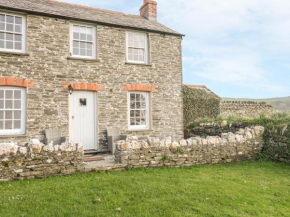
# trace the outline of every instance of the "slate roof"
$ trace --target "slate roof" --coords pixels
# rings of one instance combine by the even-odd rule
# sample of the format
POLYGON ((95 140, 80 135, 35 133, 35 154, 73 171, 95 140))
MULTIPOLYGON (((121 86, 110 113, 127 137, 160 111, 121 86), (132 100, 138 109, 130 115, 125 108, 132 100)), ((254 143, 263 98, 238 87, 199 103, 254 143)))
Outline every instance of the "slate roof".
POLYGON ((140 16, 134 15, 130 15, 119 12, 117 12, 95 8, 61 2, 53 0, 0 0, 0 9, 14 10, 24 12, 30 14, 35 14, 47 16, 52 16, 56 17, 81 21, 92 22, 99 24, 108 25, 118 27, 129 28, 139 30, 144 30, 154 32, 162 33, 172 35, 183 36, 183 35, 157 22, 148 20, 140 16))

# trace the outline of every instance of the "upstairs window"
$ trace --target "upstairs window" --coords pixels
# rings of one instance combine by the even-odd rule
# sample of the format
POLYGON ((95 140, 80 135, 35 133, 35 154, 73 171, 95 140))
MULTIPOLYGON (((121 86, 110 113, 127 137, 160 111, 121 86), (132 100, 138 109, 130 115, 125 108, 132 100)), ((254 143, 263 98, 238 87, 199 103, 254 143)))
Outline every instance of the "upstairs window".
POLYGON ((12 87, 0 87, 0 135, 18 135, 25 134, 25 126, 26 106, 25 104, 26 100, 26 89, 24 88, 12 87))
POLYGON ((71 27, 71 53, 72 57, 83 58, 95 59, 96 57, 96 29, 94 26, 90 26, 74 24, 71 27))
POLYGON ((26 32, 26 20, 24 16, 23 16, 8 14, 0 12, 0 51, 21 52, 25 52, 26 50, 25 38, 26 32))
POLYGON ((148 64, 149 63, 148 50, 148 38, 147 34, 143 33, 131 32, 127 32, 127 62, 138 63, 148 64))
POLYGON ((142 129, 149 129, 149 93, 147 92, 129 92, 129 129, 135 130, 142 129))

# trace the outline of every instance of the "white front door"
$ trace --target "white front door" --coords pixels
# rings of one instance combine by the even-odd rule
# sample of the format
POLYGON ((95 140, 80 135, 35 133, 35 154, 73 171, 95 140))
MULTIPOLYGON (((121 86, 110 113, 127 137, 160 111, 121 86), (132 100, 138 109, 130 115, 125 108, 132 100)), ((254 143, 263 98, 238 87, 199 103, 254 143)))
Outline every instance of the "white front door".
POLYGON ((69 125, 70 133, 70 139, 74 142, 83 144, 85 150, 97 150, 97 117, 96 113, 97 109, 97 105, 96 101, 97 95, 95 92, 85 91, 74 91, 70 96, 70 105, 69 114, 70 122, 69 120, 70 127, 69 125))

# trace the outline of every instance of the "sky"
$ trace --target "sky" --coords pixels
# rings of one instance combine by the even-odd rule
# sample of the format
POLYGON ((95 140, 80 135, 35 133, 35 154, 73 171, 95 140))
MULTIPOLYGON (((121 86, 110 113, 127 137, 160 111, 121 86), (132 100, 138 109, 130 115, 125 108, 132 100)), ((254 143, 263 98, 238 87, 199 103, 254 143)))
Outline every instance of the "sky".
MULTIPOLYGON (((221 97, 242 98, 266 98, 290 96, 290 0, 284 0, 165 0, 157 0, 158 6, 158 22, 186 35, 183 40, 183 80, 185 84, 205 85, 221 97)), ((139 14, 139 9, 144 0, 60 0, 62 1, 132 14, 139 14)))

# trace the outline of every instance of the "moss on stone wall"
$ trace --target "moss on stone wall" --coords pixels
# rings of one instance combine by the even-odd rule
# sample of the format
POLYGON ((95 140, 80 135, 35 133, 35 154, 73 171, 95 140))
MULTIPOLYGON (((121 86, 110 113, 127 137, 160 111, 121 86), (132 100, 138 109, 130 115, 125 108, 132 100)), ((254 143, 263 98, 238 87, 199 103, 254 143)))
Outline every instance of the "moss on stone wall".
POLYGON ((194 121, 194 120, 204 118, 216 118, 220 113, 220 103, 221 99, 213 93, 207 89, 198 89, 192 88, 185 86, 183 86, 184 114, 183 112, 184 118, 184 125, 186 126, 194 121))
POLYGON ((189 125, 185 128, 185 134, 189 137, 193 135, 200 134, 204 135, 205 134, 211 135, 217 132, 218 134, 223 132, 236 131, 239 127, 254 126, 258 125, 265 127, 264 138, 264 146, 261 155, 272 160, 282 162, 286 162, 290 163, 290 113, 276 113, 268 118, 263 115, 258 118, 253 119, 249 118, 235 117, 212 119, 204 119, 189 125), (220 125, 223 121, 227 121, 227 125, 221 128, 220 125), (202 125, 202 123, 212 123, 207 125, 202 125))

